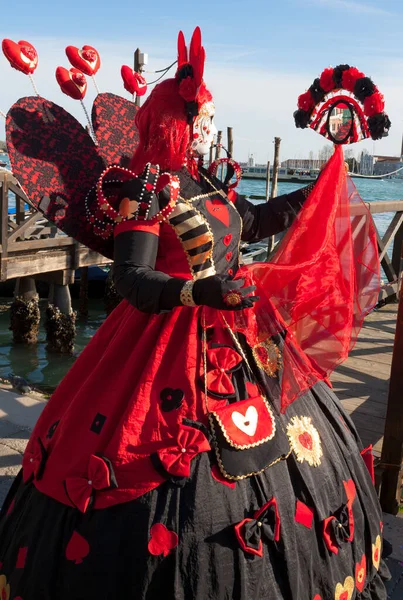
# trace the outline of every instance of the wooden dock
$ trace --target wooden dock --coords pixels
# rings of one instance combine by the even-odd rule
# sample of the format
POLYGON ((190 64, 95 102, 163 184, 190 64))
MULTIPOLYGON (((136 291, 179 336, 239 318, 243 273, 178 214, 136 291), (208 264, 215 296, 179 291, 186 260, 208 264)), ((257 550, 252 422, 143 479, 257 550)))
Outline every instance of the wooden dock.
POLYGON ((361 331, 358 342, 347 361, 342 364, 332 376, 334 390, 354 422, 365 446, 372 444, 376 458, 381 456, 388 400, 389 384, 396 326, 398 304, 389 304, 373 312, 368 316, 361 331))

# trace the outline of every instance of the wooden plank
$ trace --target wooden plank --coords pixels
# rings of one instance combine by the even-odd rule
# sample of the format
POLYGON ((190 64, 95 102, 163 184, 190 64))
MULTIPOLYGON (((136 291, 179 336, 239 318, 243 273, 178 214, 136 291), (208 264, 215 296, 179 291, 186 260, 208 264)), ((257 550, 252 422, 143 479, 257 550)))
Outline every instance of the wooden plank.
POLYGON ((403 222, 403 212, 397 212, 392 219, 391 223, 390 223, 382 240, 383 244, 383 249, 380 255, 380 260, 381 262, 388 249, 396 234, 403 222))
POLYGON ((378 402, 372 401, 369 397, 359 398, 343 398, 340 394, 339 398, 341 401, 343 406, 349 413, 349 414, 353 412, 357 414, 361 414, 376 417, 382 419, 383 423, 384 423, 386 416, 387 406, 385 402, 378 402))
MULTIPOLYGON (((382 479, 381 496, 381 505, 384 511, 394 514, 398 511, 400 499, 403 450, 403 404, 402 400, 403 380, 403 293, 400 298, 392 363, 387 412, 382 453, 382 464, 385 468, 382 479)), ((400 252, 403 256, 403 245, 400 252)))
POLYGON ((7 278, 7 261, 6 263, 8 248, 8 190, 7 175, 4 175, 2 183, 0 201, 1 201, 0 212, 0 240, 2 252, 1 256, 0 269, 0 281, 5 281, 7 278))
POLYGON ((61 248, 66 246, 70 247, 74 246, 75 242, 74 238, 69 237, 65 237, 53 238, 48 238, 37 240, 29 240, 21 242, 14 242, 9 245, 9 252, 23 252, 37 250, 41 250, 47 248, 52 249, 61 248))
POLYGON ((17 255, 9 256, 6 260, 8 271, 8 278, 20 277, 53 271, 57 271, 72 268, 71 261, 71 255, 65 251, 62 250, 58 251, 53 251, 39 252, 29 255, 17 255))
POLYGON ((391 212, 391 213, 403 211, 403 200, 395 200, 393 201, 388 201, 382 202, 384 201, 371 202, 365 203, 367 207, 371 214, 375 214, 391 212))
POLYGON ((26 232, 29 228, 34 226, 38 220, 43 218, 41 214, 37 212, 33 214, 19 227, 8 236, 8 242, 14 242, 26 232))

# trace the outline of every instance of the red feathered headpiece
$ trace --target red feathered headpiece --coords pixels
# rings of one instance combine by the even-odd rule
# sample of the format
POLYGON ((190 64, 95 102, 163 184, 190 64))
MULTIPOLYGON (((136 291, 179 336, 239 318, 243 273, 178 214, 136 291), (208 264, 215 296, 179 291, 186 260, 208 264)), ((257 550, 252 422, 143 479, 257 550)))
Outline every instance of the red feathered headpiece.
POLYGON ((156 86, 144 104, 139 110, 136 117, 136 124, 140 138, 140 143, 131 163, 131 169, 138 173, 142 171, 147 163, 158 164, 162 170, 177 171, 184 165, 191 143, 191 125, 204 103, 212 101, 212 96, 206 87, 203 78, 205 58, 205 51, 201 44, 201 35, 200 28, 196 27, 192 37, 189 53, 186 46, 184 35, 180 32, 178 38, 178 68, 175 78, 167 79, 156 86))
POLYGON ((182 31, 179 32, 178 39, 178 66, 176 78, 179 82, 179 94, 185 101, 188 120, 191 123, 193 119, 198 114, 200 106, 197 100, 203 80, 205 57, 205 51, 202 45, 200 28, 196 27, 192 36, 189 53, 186 45, 184 35, 182 31))

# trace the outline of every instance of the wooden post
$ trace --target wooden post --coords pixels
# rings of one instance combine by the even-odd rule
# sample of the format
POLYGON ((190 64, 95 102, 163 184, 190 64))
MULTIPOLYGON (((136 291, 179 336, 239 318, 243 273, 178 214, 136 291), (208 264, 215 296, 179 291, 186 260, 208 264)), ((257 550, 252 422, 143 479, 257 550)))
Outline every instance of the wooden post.
POLYGON ((220 158, 221 153, 222 135, 222 131, 218 131, 217 138, 216 149, 216 153, 215 158, 216 160, 220 158))
MULTIPOLYGON (((266 181, 266 191, 265 195, 266 197, 266 201, 270 201, 270 161, 267 162, 266 181)), ((266 258, 267 263, 269 261, 275 246, 275 236, 269 236, 268 241, 267 260, 266 258)))
POLYGON ((281 138, 275 136, 274 143, 275 147, 274 148, 274 154, 273 175, 272 182, 271 193, 270 197, 273 198, 277 196, 278 188, 278 178, 279 162, 280 148, 281 138))
POLYGON ((14 295, 14 299, 10 309, 10 329, 13 333, 13 342, 19 344, 35 344, 38 338, 40 318, 39 303, 39 297, 36 289, 35 280, 31 277, 23 277, 17 279, 14 295))
POLYGON ((270 161, 267 162, 266 182, 266 201, 269 201, 270 197, 270 161))
POLYGON ((231 157, 233 156, 233 128, 231 127, 227 127, 227 148, 228 152, 231 157))
POLYGON ((210 148, 209 157, 209 165, 211 165, 214 159, 213 156, 214 145, 213 141, 210 148))
POLYGON ((2 178, 1 199, 0 214, 0 240, 1 248, 0 277, 0 281, 7 281, 7 269, 8 247, 8 182, 7 175, 5 172, 2 178))
POLYGON ((88 267, 80 267, 80 277, 79 300, 79 316, 84 318, 88 316, 88 267))
POLYGON ((49 302, 46 313, 46 324, 45 322, 47 344, 46 348, 49 352, 53 352, 61 354, 72 354, 74 350, 74 343, 76 332, 75 321, 76 323, 76 314, 72 309, 70 291, 68 285, 60 285, 56 283, 52 283, 50 287, 49 298, 49 302))
MULTIPOLYGON (((134 71, 141 73, 141 67, 139 57, 140 59, 140 54, 141 52, 139 48, 137 48, 134 54, 134 71)), ((135 100, 135 105, 139 107, 140 107, 141 103, 141 99, 137 94, 135 100)))
MULTIPOLYGON (((402 483, 403 435, 403 405, 402 401, 403 379, 403 287, 400 295, 393 356, 386 418, 382 451, 381 464, 383 471, 380 500, 383 511, 396 515, 399 509, 400 496, 402 483)), ((400 254, 403 260, 403 246, 400 254)))

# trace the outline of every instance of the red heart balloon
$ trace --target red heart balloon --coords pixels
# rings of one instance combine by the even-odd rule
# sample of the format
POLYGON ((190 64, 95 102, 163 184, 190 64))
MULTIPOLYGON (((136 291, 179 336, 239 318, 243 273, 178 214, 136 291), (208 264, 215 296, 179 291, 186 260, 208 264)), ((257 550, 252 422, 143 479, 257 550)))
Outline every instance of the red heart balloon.
POLYGON ((63 93, 76 100, 81 100, 85 97, 87 89, 87 82, 84 74, 79 70, 75 68, 68 70, 63 67, 58 67, 56 70, 56 78, 63 93))
POLYGON ((129 93, 133 94, 137 94, 138 96, 142 96, 146 93, 147 89, 147 83, 144 77, 140 74, 125 65, 121 67, 121 75, 124 83, 124 87, 129 93))
POLYGON ((38 63, 38 55, 36 49, 28 42, 22 40, 16 43, 9 39, 4 39, 2 42, 2 49, 4 54, 10 63, 12 67, 28 75, 33 73, 37 67, 38 63))
POLYGON ((77 47, 71 46, 65 47, 66 54, 70 62, 75 68, 80 70, 88 76, 92 76, 96 74, 101 66, 101 62, 99 54, 97 50, 91 46, 85 45, 80 51, 77 47))

